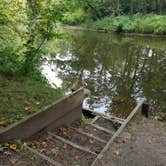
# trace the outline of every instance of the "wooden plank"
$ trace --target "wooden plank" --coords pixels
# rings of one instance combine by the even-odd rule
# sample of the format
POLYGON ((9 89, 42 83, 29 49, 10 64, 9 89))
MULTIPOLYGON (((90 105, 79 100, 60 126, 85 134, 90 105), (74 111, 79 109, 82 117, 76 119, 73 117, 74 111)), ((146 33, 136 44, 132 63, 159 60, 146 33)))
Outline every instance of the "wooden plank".
MULTIPOLYGON (((69 121, 68 116, 66 119, 66 115, 72 111, 74 109, 81 105, 83 100, 84 95, 83 92, 83 88, 82 88, 67 96, 57 101, 51 105, 31 115, 30 115, 16 123, 5 128, 0 131, 0 142, 6 142, 12 140, 19 139, 21 140, 26 139, 31 136, 40 131, 46 128, 51 124, 54 123, 60 119, 64 118, 67 123, 69 121)), ((81 113, 79 114, 73 114, 74 119, 81 119, 81 115, 82 109, 78 110, 81 113)))
POLYGON ((119 124, 123 124, 124 122, 124 121, 116 119, 112 117, 107 116, 109 117, 105 116, 100 116, 103 118, 112 122, 119 123, 119 124))
POLYGON ((96 112, 92 111, 94 110, 88 109, 84 109, 83 107, 83 110, 91 112, 93 115, 102 116, 100 117, 109 118, 107 119, 114 121, 112 120, 116 120, 118 122, 116 123, 121 123, 121 125, 124 121, 125 123, 125 119, 119 118, 115 116, 111 115, 106 115, 102 113, 96 112))
POLYGON ((54 160, 53 160, 50 158, 40 153, 36 150, 32 148, 25 144, 24 143, 24 147, 28 150, 41 158, 45 160, 49 163, 56 166, 64 166, 62 164, 54 160))
POLYGON ((112 135, 115 133, 113 132, 112 131, 98 125, 94 124, 89 124, 92 126, 99 130, 100 130, 112 135))
POLYGON ((87 136, 96 140, 102 143, 106 144, 108 142, 100 138, 95 136, 92 134, 90 134, 86 132, 81 131, 75 128, 71 127, 72 129, 81 134, 87 136))
POLYGON ((98 155, 96 153, 91 151, 87 148, 81 146, 74 143, 59 136, 55 134, 48 132, 48 134, 63 142, 75 148, 88 153, 95 155, 98 155))
POLYGON ((92 124, 98 120, 101 116, 96 116, 96 118, 95 116, 91 122, 91 124, 92 124))
POLYGON ((139 103, 137 105, 127 118, 125 122, 125 124, 124 122, 121 126, 116 132, 113 136, 108 142, 107 144, 101 152, 96 158, 91 165, 91 166, 95 166, 95 165, 99 159, 100 160, 101 160, 104 154, 108 149, 110 146, 114 141, 120 134, 126 126, 131 120, 135 115, 137 113, 140 111, 141 113, 142 106, 145 101, 145 99, 144 99, 139 103))
POLYGON ((46 131, 50 131, 55 129, 59 127, 60 126, 64 126, 64 125, 68 126, 75 121, 79 119, 80 118, 77 118, 82 116, 82 111, 81 113, 82 108, 82 104, 80 104, 80 105, 72 110, 66 114, 65 113, 65 117, 60 118, 57 120, 56 120, 49 125, 43 130, 46 131))

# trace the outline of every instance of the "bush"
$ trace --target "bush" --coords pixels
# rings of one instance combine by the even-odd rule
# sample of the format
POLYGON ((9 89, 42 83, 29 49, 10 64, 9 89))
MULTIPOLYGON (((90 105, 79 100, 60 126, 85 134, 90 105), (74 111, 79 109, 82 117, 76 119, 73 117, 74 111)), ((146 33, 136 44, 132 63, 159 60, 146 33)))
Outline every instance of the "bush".
POLYGON ((7 74, 16 74, 20 73, 20 71, 22 67, 23 63, 23 59, 20 57, 24 57, 22 56, 21 55, 19 49, 17 49, 12 47, 8 47, 6 48, 0 49, 0 72, 7 74))
POLYGON ((86 17, 86 16, 82 10, 80 9, 76 10, 75 11, 71 13, 72 12, 68 12, 64 13, 61 19, 61 22, 65 24, 67 24, 74 25, 79 24, 85 21, 86 17))
POLYGON ((98 29, 108 31, 121 32, 132 33, 136 33, 153 34, 162 35, 166 35, 166 16, 152 14, 144 15, 139 14, 135 14, 133 17, 127 16, 107 17, 103 18, 105 19, 95 21, 95 22, 92 21, 88 23, 85 23, 86 27, 95 29, 100 30, 98 29))

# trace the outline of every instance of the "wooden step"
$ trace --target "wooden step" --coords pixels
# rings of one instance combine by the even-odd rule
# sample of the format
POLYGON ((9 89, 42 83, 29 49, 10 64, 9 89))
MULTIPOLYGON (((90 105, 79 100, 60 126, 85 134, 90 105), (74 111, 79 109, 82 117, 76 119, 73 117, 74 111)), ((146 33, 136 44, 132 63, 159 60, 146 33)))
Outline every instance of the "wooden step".
POLYGON ((49 163, 56 166, 64 166, 62 164, 48 157, 43 154, 42 154, 36 150, 30 147, 25 143, 24 142, 24 147, 32 153, 47 161, 49 163))
POLYGON ((82 146, 76 144, 72 142, 57 135, 50 132, 48 132, 48 134, 61 141, 75 148, 88 153, 95 155, 98 155, 94 152, 93 152, 89 149, 82 146))
POLYGON ((95 116, 91 122, 91 124, 95 123, 101 116, 95 116))
POLYGON ((89 124, 99 130, 103 131, 109 134, 113 135, 115 132, 112 131, 98 125, 91 123, 93 124, 89 124))
POLYGON ((96 140, 102 143, 106 144, 108 142, 100 138, 95 136, 92 134, 78 130, 78 129, 71 127, 72 129, 81 134, 87 136, 96 140))
MULTIPOLYGON (((102 117, 106 119, 110 120, 117 123, 123 124, 125 121, 125 119, 119 118, 115 116, 111 115, 106 115, 102 113, 94 112, 93 110, 87 109, 83 109, 84 111, 88 111, 92 113, 92 114, 97 116, 98 117, 102 117)), ((95 118, 94 119, 95 121, 95 118)))

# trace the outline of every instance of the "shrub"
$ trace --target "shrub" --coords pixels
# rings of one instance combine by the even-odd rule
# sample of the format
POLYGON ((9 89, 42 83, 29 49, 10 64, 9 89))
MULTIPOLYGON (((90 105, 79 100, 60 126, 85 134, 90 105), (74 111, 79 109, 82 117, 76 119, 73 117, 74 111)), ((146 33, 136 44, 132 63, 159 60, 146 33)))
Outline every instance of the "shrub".
POLYGON ((105 19, 94 21, 96 22, 91 21, 90 23, 85 23, 85 25, 89 28, 98 29, 102 29, 106 31, 122 32, 133 33, 155 34, 162 35, 166 35, 166 16, 156 15, 154 14, 142 15, 138 13, 133 16, 126 16, 108 17, 103 18, 105 19))
POLYGON ((21 69, 23 64, 23 60, 19 50, 18 48, 8 47, 6 48, 0 49, 0 72, 7 74, 14 74, 19 73, 21 69))
POLYGON ((65 24, 76 25, 74 24, 79 24, 85 21, 86 17, 86 16, 82 10, 81 9, 77 9, 79 10, 75 10, 74 12, 68 12, 64 13, 61 19, 61 22, 65 24))

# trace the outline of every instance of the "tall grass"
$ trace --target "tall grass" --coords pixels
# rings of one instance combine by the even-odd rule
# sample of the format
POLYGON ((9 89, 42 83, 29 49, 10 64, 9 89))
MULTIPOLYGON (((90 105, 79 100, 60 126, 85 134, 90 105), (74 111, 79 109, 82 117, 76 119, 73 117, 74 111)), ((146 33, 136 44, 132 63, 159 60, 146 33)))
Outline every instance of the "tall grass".
POLYGON ((166 35, 166 16, 153 14, 144 15, 138 14, 133 15, 135 16, 126 16, 108 17, 103 18, 105 19, 94 21, 96 22, 91 21, 86 22, 85 25, 86 27, 99 30, 112 31, 117 32, 134 33, 153 34, 162 35, 166 35))

